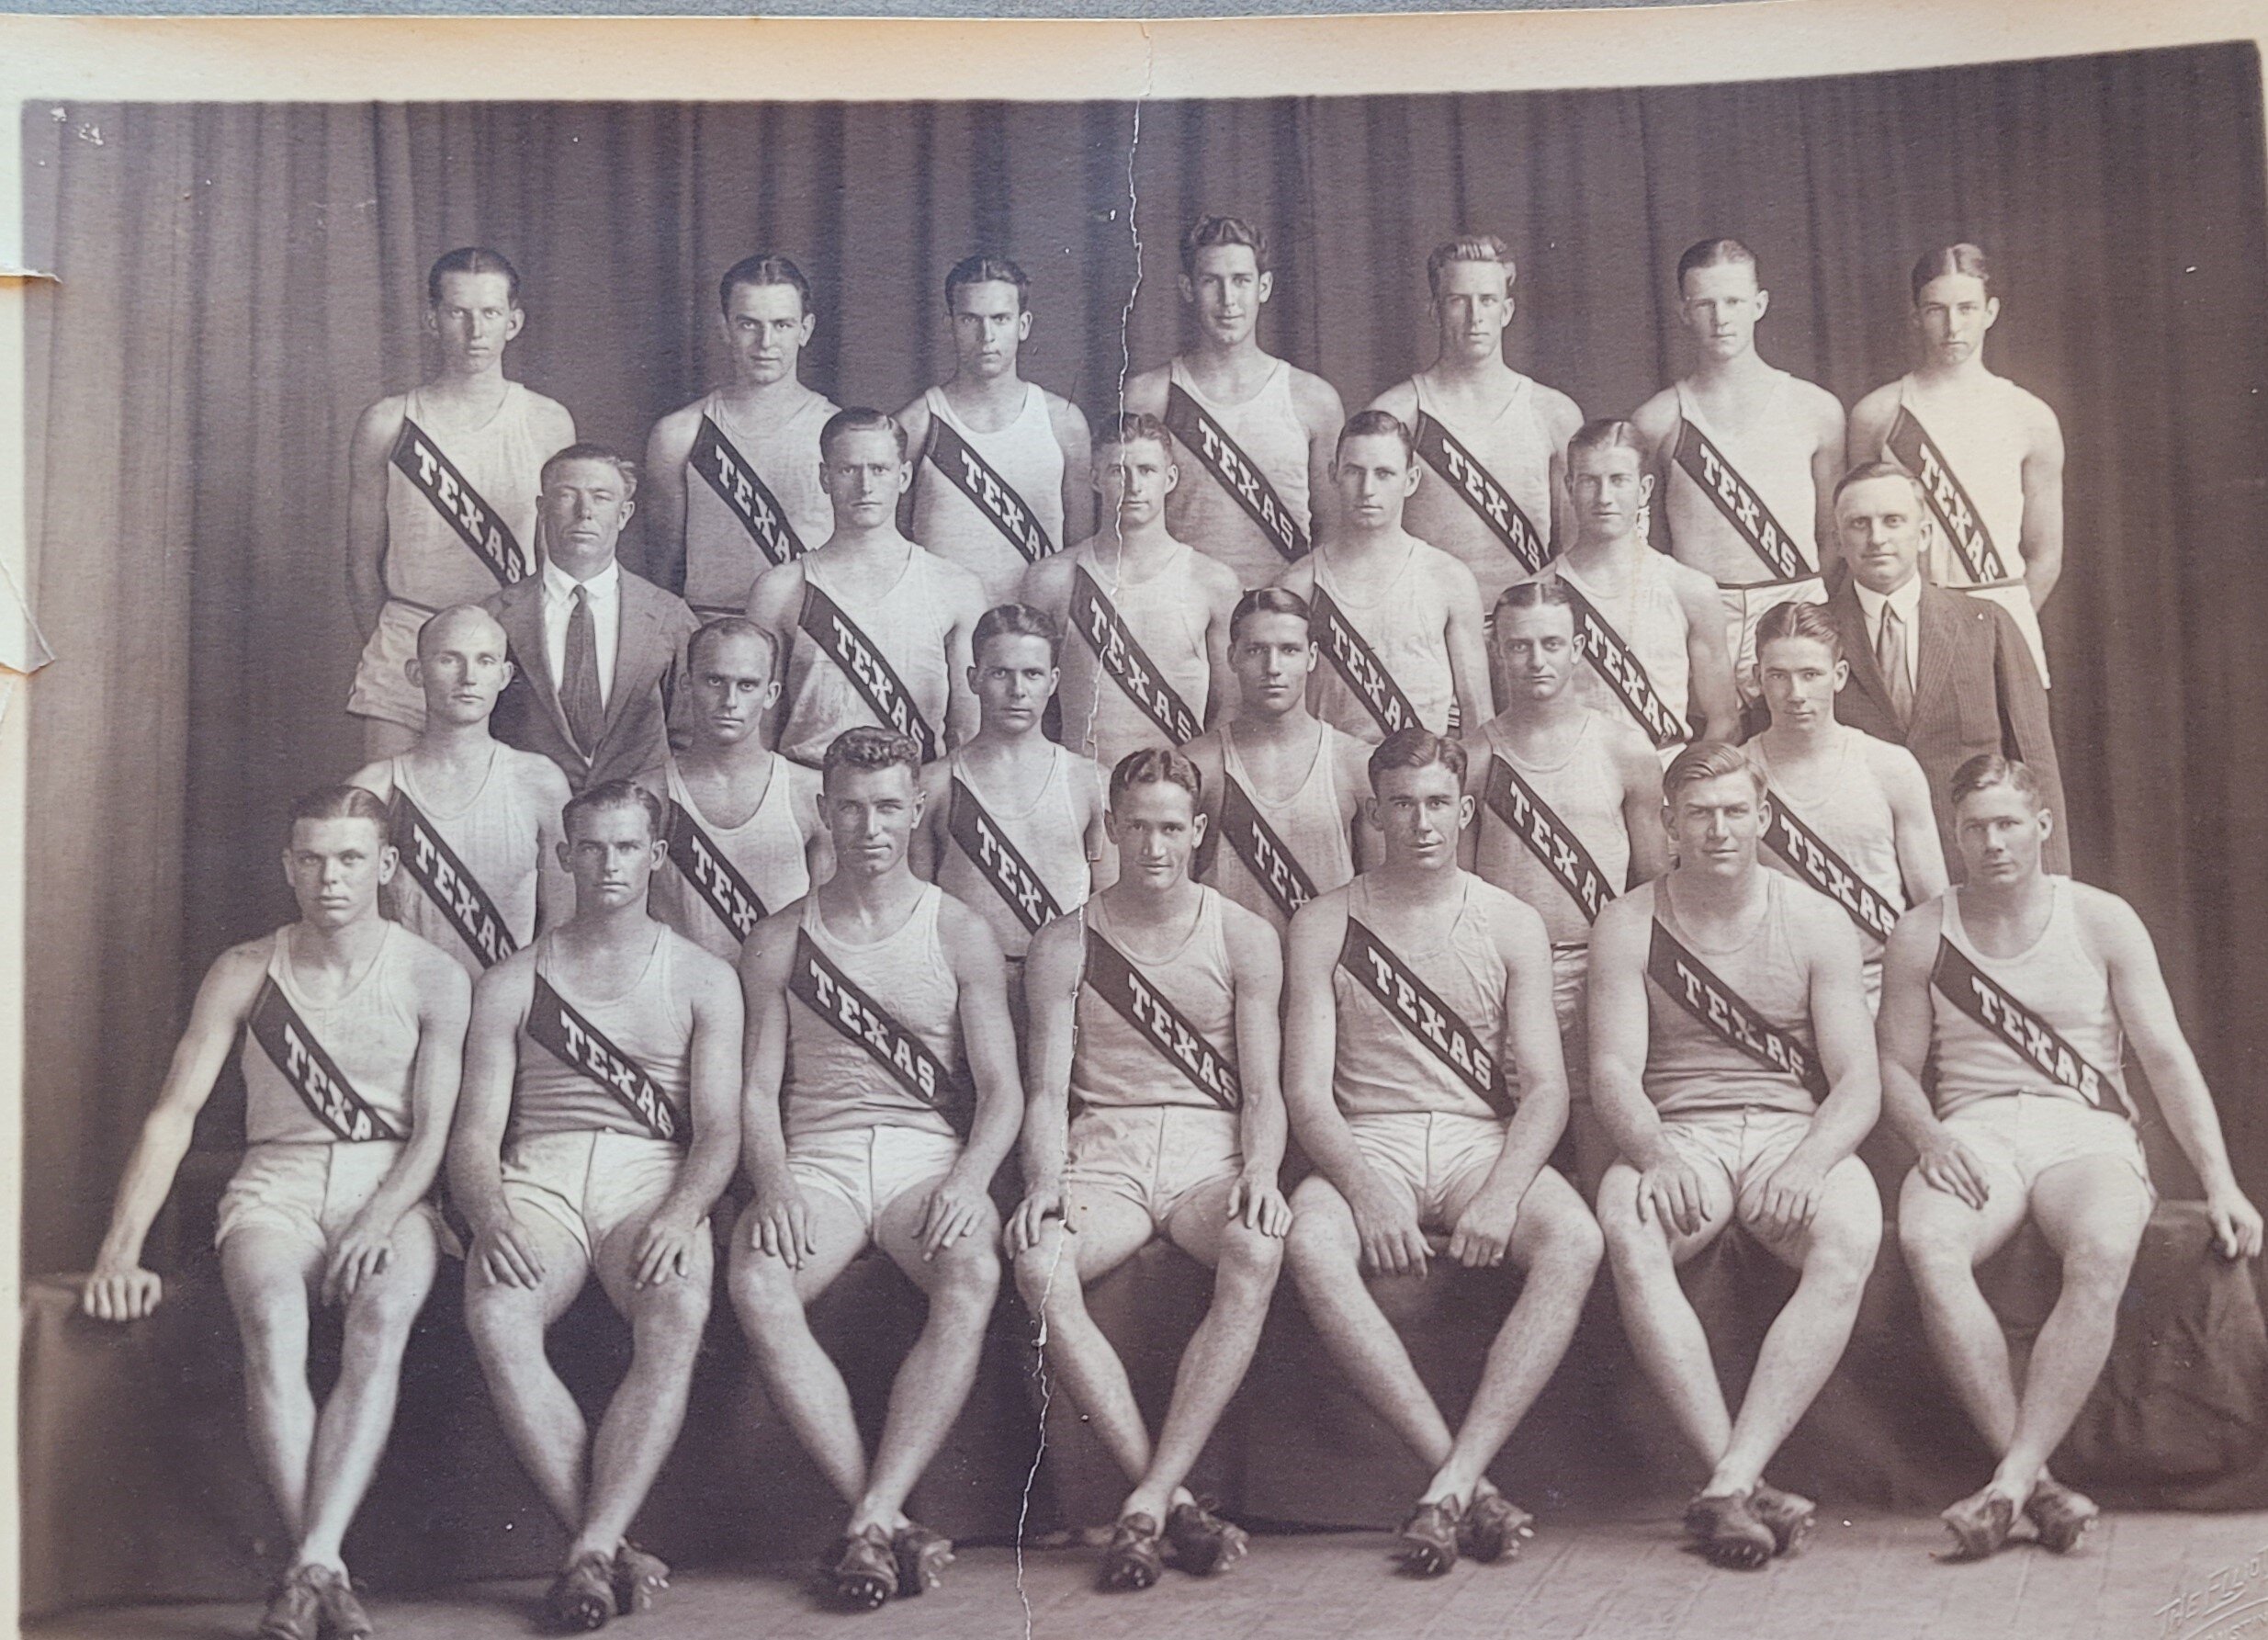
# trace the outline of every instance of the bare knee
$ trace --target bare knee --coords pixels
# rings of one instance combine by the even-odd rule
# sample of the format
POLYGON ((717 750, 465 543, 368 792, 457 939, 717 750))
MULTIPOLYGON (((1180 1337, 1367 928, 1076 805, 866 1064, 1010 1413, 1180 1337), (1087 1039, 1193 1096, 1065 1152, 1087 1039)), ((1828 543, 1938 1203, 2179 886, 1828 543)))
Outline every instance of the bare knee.
POLYGON ((634 1337, 638 1344, 696 1345, 711 1309, 712 1284, 708 1270, 704 1267, 690 1274, 668 1276, 639 1291, 632 1318, 634 1337))
POLYGON ((2067 1294, 2075 1292, 2095 1301, 2115 1306, 2129 1280, 2139 1238, 2138 1228, 2118 1224, 2090 1223, 2065 1238, 2061 1257, 2063 1287, 2067 1294))
POLYGON ((931 1274, 925 1284, 933 1313, 943 1308, 958 1313, 988 1313, 998 1295, 1001 1275, 1000 1261, 989 1238, 966 1237, 952 1247, 940 1250, 931 1263, 931 1274))
POLYGON ((1055 1315, 1083 1306, 1083 1291, 1075 1259, 1070 1254, 1062 1232, 1056 1228, 1045 1238, 1021 1253, 1013 1261, 1013 1274, 1018 1292, 1028 1309, 1034 1314, 1055 1315))
POLYGON ((539 1295, 528 1290, 491 1283, 476 1273, 468 1276, 464 1311, 467 1331, 481 1366, 491 1374, 527 1360, 531 1352, 541 1354, 544 1330, 539 1295))
POLYGON ((1574 1201, 1555 1205, 1537 1221, 1529 1248, 1528 1268, 1530 1275, 1546 1273, 1587 1284, 1594 1277, 1606 1254, 1606 1234, 1597 1219, 1574 1201))
POLYGON ((1322 1197, 1303 1190, 1294 1204, 1294 1219, 1285 1239, 1284 1251, 1295 1276, 1340 1273, 1357 1263, 1358 1245, 1351 1220, 1337 1196, 1322 1197))
POLYGON ((1265 1298, 1277 1284, 1286 1253, 1286 1239, 1267 1235, 1239 1221, 1231 1223, 1221 1239, 1215 1272, 1215 1291, 1226 1291, 1265 1298))

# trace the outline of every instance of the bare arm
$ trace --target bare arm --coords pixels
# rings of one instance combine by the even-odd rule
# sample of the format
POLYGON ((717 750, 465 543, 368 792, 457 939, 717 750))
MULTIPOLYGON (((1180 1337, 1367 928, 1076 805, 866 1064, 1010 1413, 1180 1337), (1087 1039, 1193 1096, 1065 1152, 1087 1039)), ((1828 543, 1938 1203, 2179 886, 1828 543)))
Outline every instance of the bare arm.
POLYGON ((920 481, 920 468, 927 457, 931 418, 925 391, 897 413, 896 418, 905 434, 908 460, 912 469, 912 479, 900 493, 896 509, 897 526, 911 539, 915 515, 915 495, 920 481))
POLYGON ((1335 742, 1343 760, 1339 787, 1350 809, 1349 823, 1353 863, 1358 873, 1372 868, 1383 861, 1384 849, 1382 832, 1372 821, 1366 797, 1370 790, 1368 765, 1369 746, 1350 739, 1335 742))
POLYGON ((1311 1160, 1344 1193, 1369 1167, 1355 1145, 1334 1094, 1333 1078, 1337 1032, 1332 975, 1347 922, 1346 895, 1339 891, 1311 901, 1293 917, 1286 947, 1282 1090, 1290 1128, 1311 1160))
POLYGON ((1815 494, 1814 542, 1819 563, 1824 569, 1839 556, 1839 534, 1834 521, 1833 490, 1845 470, 1847 430, 1842 403, 1823 389, 1819 393, 1819 441, 1812 453, 1811 465, 1815 494))
POLYGON ((1622 1158, 1642 1173, 1661 1165, 1671 1154, 1659 1114, 1644 1091, 1642 1078, 1650 1044, 1650 1015, 1644 976, 1653 926, 1651 895, 1612 901, 1595 923, 1592 933, 1587 1001, 1591 1095, 1594 1108, 1622 1158))
POLYGON ((1083 413, 1066 401, 1051 393, 1047 400, 1052 426, 1066 459, 1061 482, 1063 539, 1057 542, 1058 549, 1086 538, 1095 529, 1096 496, 1091 484, 1092 447, 1091 434, 1083 413))
POLYGON ((694 1274, 694 1250, 703 1237, 703 1224, 735 1171, 740 1149, 739 1104, 743 1004, 736 975, 728 966, 684 942, 676 954, 679 973, 687 977, 692 1029, 689 1055, 691 1140, 671 1191, 649 1216, 632 1250, 633 1283, 642 1286, 694 1274))
POLYGON ((808 879, 813 888, 827 882, 834 874, 837 864, 831 840, 818 807, 821 786, 819 773, 784 760, 777 768, 788 780, 795 820, 805 837, 805 854, 808 879))
POLYGON ((348 458, 347 514, 345 536, 347 588, 350 612, 366 639, 375 628, 380 609, 386 600, 383 568, 388 535, 386 504, 389 453, 404 420, 403 400, 388 397, 364 411, 351 435, 348 458))
MULTIPOLYGON (((1680 423, 1677 394, 1674 387, 1662 390, 1639 407, 1629 418, 1642 441, 1642 471, 1653 481, 1653 495, 1657 501, 1666 495, 1674 457, 1673 436, 1680 423)), ((1668 527, 1668 510, 1665 504, 1652 507, 1649 543, 1667 553, 1675 547, 1668 527)))
POLYGON ((1556 554, 1574 543, 1575 532, 1566 456, 1568 443, 1583 424, 1583 414, 1575 401, 1563 392, 1549 390, 1541 408, 1554 445, 1550 463, 1551 517, 1548 522, 1550 546, 1556 554))
POLYGON ((571 918, 575 910, 575 889, 572 877, 560 861, 559 845, 564 841, 561 814, 572 793, 563 773, 547 758, 532 754, 525 763, 541 794, 536 845, 538 852, 537 907, 539 930, 554 929, 571 918))
POLYGON ((1311 541, 1322 539, 1336 523, 1331 512, 1336 493, 1330 476, 1339 434, 1347 418, 1341 396, 1327 381, 1311 373, 1294 370, 1292 383, 1295 407, 1307 435, 1310 519, 1309 531, 1311 541))
MULTIPOLYGON (((462 1076, 465 1041, 471 1004, 471 980, 457 961, 436 951, 417 963, 418 1044, 412 1073, 412 1127, 404 1148, 330 1259, 328 1275, 334 1279, 357 1273, 349 1266, 357 1230, 382 1245, 402 1216, 430 1193, 446 1157, 462 1076)), ((349 1278, 344 1291, 350 1297, 355 1282, 349 1278)))
POLYGON ((1898 388, 1895 382, 1873 390, 1861 399, 1850 415, 1845 456, 1846 469, 1885 458, 1886 443, 1898 406, 1898 388))
POLYGON ((697 412, 681 411, 660 420, 650 432, 637 500, 644 516, 645 577, 683 597, 686 582, 685 526, 688 509, 689 460, 697 429, 697 412))
POLYGON ((1200 574, 1207 592, 1208 608, 1204 639, 1208 671, 1207 700, 1202 718, 1208 730, 1234 719, 1240 702, 1240 685, 1230 663, 1230 628, 1235 608, 1242 594, 1235 574, 1210 559, 1199 558, 1200 574))
POLYGON ((2061 576, 2064 554, 2064 509, 2063 479, 2065 447, 2060 426, 2052 412, 2042 404, 2036 410, 2037 425, 2021 469, 2024 502, 2019 548, 2024 562, 2022 573, 2035 608, 2043 607, 2061 576))
POLYGON ((920 777, 924 799, 921 820, 909 837, 908 853, 908 869, 920 879, 936 883, 944 854, 952 845, 949 835, 951 779, 949 761, 943 755, 924 765, 920 777))
POLYGON ((740 1137, 744 1164, 752 1186, 752 1245, 797 1269, 814 1251, 806 1206, 788 1169, 783 1105, 789 1021, 787 989, 804 901, 799 899, 762 922, 744 944, 739 965, 744 1020, 740 1077, 740 1137))
POLYGON ((1617 760, 1623 782, 1622 818, 1629 842, 1629 862, 1625 889, 1658 878, 1672 866, 1669 840, 1662 822, 1661 763, 1641 737, 1633 731, 1618 737, 1617 760))
POLYGON ((1006 964, 996 937, 980 916, 948 898, 941 910, 941 928, 960 989, 960 1022, 976 1097, 976 1114, 961 1164, 978 1191, 985 1189, 1013 1146, 1022 1119, 1022 1091, 1018 1071, 1015 1034, 1007 1001, 1006 964))
POLYGON ((1862 977, 1862 952, 1857 932, 1839 908, 1807 899, 1790 925, 1800 942, 1799 957, 1808 963, 1810 1001, 1814 1037, 1829 1091, 1794 1155, 1804 1157, 1822 1173, 1852 1153, 1876 1125, 1881 1110, 1881 1087, 1873 1020, 1866 1002, 1862 977))
POLYGON ((980 706, 967 680, 973 666, 973 638, 975 626, 985 612, 985 603, 979 584, 966 572, 958 572, 960 586, 954 596, 953 620, 946 635, 948 701, 944 736, 946 746, 956 748, 966 745, 979 730, 980 706))
POLYGON ((1871 742, 1865 748, 1874 761, 1893 817, 1893 842, 1908 906, 1918 906, 1936 898, 1948 887, 1941 838, 1935 819, 1926 776, 1911 753, 1888 742, 1871 742))
POLYGON ((1485 650, 1484 626, 1479 589, 1470 569, 1444 554, 1438 567, 1441 573, 1448 606, 1444 638, 1458 711, 1460 736, 1473 736, 1492 714, 1492 697, 1485 650))
POLYGON ((1283 950, 1271 923, 1238 907, 1224 902, 1224 933, 1234 985, 1233 1012, 1235 1041, 1242 1100, 1238 1127, 1245 1175, 1251 1187, 1274 1191, 1286 1146, 1289 1128, 1281 1077, 1282 1034, 1281 1011, 1283 978, 1283 950))
POLYGON ((1702 716, 1702 739, 1728 741, 1739 740, 1739 703, 1732 674, 1721 594, 1708 576, 1682 566, 1672 566, 1673 580, 1687 622, 1687 644, 1689 670, 1689 705, 1702 716))
POLYGON ((1500 1265, 1516 1224, 1518 1207, 1565 1128, 1569 1109, 1569 1091, 1553 1000, 1553 973, 1549 938, 1541 919, 1523 903, 1497 910, 1492 932, 1507 972, 1503 1004, 1509 1054, 1520 1093, 1495 1164, 1455 1227, 1449 1252, 1469 1266, 1500 1265))
POLYGON ((1025 1063, 1025 1106, 1020 1148, 1027 1194, 1010 1220, 1006 1243, 1012 1257, 1036 1244, 1046 1219, 1061 1216, 1063 1176, 1067 1156, 1070 1081, 1075 1045, 1076 1006, 1083 963, 1084 929, 1081 918, 1075 913, 1055 919, 1039 931, 1028 947, 1023 978, 1028 1016, 1025 1063))
POLYGON ((529 1287, 540 1284, 544 1270, 535 1247, 525 1238, 502 1189, 501 1153, 508 1127, 516 1067, 517 1035, 533 999, 534 954, 525 950, 488 971, 475 984, 457 1114, 446 1156, 452 1196, 475 1235, 467 1260, 467 1281, 529 1287))
POLYGON ((745 612, 746 617, 768 633, 773 643, 775 681, 782 685, 766 708, 758 730, 766 744, 776 748, 785 712, 785 683, 806 584, 800 565, 793 561, 761 571, 752 585, 745 612))
POLYGON ((1083 847, 1089 865, 1089 896, 1098 893, 1116 883, 1121 868, 1117 849, 1109 837, 1107 826, 1107 774, 1092 760, 1079 759, 1083 789, 1079 797, 1084 808, 1083 847))

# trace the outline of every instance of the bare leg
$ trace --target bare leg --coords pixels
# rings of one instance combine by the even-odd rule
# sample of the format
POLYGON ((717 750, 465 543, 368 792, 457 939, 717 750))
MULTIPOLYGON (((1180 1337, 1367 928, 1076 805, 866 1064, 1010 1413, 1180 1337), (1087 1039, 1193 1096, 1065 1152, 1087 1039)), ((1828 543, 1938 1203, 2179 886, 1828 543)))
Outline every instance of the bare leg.
POLYGON ((1028 1308, 1043 1319, 1044 1363, 1061 1378, 1061 1390, 1083 1417, 1130 1482, 1139 1482, 1151 1465, 1151 1442, 1121 1359, 1087 1311, 1083 1289, 1137 1252, 1151 1238, 1154 1230, 1147 1210, 1125 1197, 1104 1190, 1067 1191, 1065 1219, 1048 1224, 1041 1239, 1015 1261, 1015 1278, 1028 1308))
POLYGON ((545 1346, 545 1331, 570 1307, 589 1274, 589 1261, 581 1245, 565 1228, 537 1211, 520 1214, 517 1220, 545 1270, 540 1285, 532 1289, 490 1283, 479 1271, 467 1271, 465 1300, 467 1328, 510 1444, 552 1512, 570 1537, 581 1530, 589 1431, 579 1407, 551 1365, 545 1346))
POLYGON ((2005 1453, 2014 1432, 2017 1401, 2005 1331, 1982 1295, 1976 1278, 1976 1266, 1998 1251, 2023 1223, 2028 1205, 2013 1172, 1992 1171, 1986 1203, 1981 1211, 1928 1183, 1918 1170, 1910 1171, 1901 1188, 1899 1232, 1901 1250, 1919 1300, 1925 1335, 1962 1408, 1996 1455, 2005 1453))
POLYGON ((1635 1354, 1690 1446, 1713 1468, 1731 1442, 1732 1425, 1706 1333, 1677 1280, 1676 1268, 1712 1241, 1732 1219, 1733 1203, 1730 1181, 1720 1168, 1698 1167, 1704 1195, 1705 1221, 1694 1235, 1681 1238, 1657 1217, 1640 1218, 1637 1204, 1638 1171, 1619 1161, 1604 1175, 1598 1197, 1598 1214, 1624 1323, 1635 1354))
POLYGON ((310 1292, 322 1271, 322 1248, 284 1230, 252 1225, 228 1236, 220 1250, 224 1284, 238 1326, 243 1346, 248 1431, 262 1474, 293 1539, 299 1539, 305 1529, 308 1478, 315 1435, 316 1409, 307 1375, 310 1292))
POLYGON ((754 1214, 745 1214, 732 1238, 728 1288, 766 1394, 841 1498, 852 1504, 866 1490, 867 1465, 849 1392, 840 1372, 812 1334, 805 1307, 834 1281, 867 1244, 858 1216, 849 1204, 828 1190, 805 1191, 815 1250, 798 1271, 754 1245, 754 1214))

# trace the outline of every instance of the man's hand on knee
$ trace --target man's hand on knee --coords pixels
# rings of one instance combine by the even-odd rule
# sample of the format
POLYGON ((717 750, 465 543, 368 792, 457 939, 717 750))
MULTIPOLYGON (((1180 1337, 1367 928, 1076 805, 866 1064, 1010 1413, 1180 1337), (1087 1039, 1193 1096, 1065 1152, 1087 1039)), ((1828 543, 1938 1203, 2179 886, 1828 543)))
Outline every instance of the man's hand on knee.
POLYGON ((784 1261, 791 1270, 799 1270, 816 1252, 807 1202, 800 1187, 790 1178, 781 1178, 768 1184, 760 1181, 747 1217, 749 1243, 753 1250, 784 1261))
POLYGON ((377 1224, 367 1208, 350 1223, 331 1250, 322 1285, 322 1298, 326 1305, 345 1304, 355 1296, 365 1282, 384 1271, 391 1260, 393 1223, 377 1224))
POLYGON ((1521 1198, 1512 1192, 1488 1184, 1478 1191, 1457 1219, 1448 1248, 1449 1254, 1468 1268, 1495 1267, 1502 1263, 1518 1221, 1521 1198))
POLYGON ((1973 1209, 1982 1211, 1991 1193, 1985 1171, 1969 1148, 1940 1125, 1918 1144, 1916 1169, 1927 1185, 1960 1200, 1973 1209))
POLYGON ((1760 1194, 1754 1227, 1765 1238, 1776 1240, 1790 1238, 1809 1230, 1818 1212, 1824 1188, 1825 1170, 1811 1159, 1799 1154, 1790 1156, 1770 1174, 1760 1194))
POLYGON ((701 1227, 700 1221, 685 1222, 682 1216, 657 1211, 641 1229, 633 1249, 631 1263, 633 1285, 643 1288, 674 1278, 687 1278, 693 1275, 701 1227))
POLYGON ((85 1283, 82 1295, 82 1307, 88 1316, 104 1321, 123 1322, 143 1318, 153 1313, 162 1299, 162 1280, 156 1273, 137 1265, 124 1268, 97 1267, 85 1283))
POLYGON ((1688 1160, 1674 1153, 1641 1172, 1637 1184, 1637 1208, 1641 1222, 1656 1221, 1679 1237, 1698 1234, 1708 1223, 1705 1192, 1699 1173, 1688 1160))
POLYGON ((534 1241, 513 1214, 507 1210, 499 1213, 477 1232, 469 1262, 480 1271, 489 1284, 534 1289, 540 1286, 546 1272, 534 1241))

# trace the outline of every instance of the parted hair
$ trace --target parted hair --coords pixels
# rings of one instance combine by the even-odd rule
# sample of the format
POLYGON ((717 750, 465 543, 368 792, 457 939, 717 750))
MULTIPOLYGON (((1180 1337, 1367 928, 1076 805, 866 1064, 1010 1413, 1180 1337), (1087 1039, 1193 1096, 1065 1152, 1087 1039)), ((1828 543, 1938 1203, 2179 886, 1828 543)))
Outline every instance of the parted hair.
POLYGON ((902 424, 891 414, 868 407, 852 407, 838 411, 821 428, 818 443, 822 459, 827 458, 835 441, 849 434, 871 431, 886 431, 894 435, 901 462, 906 459, 908 448, 908 436, 902 424))
POLYGON ((1122 413, 1106 420, 1096 441, 1096 451, 1144 440, 1157 443, 1171 458, 1171 434, 1164 422, 1156 415, 1146 413, 1122 413))
POLYGON ((777 665, 777 640, 770 630, 743 616, 728 615, 711 619, 698 628, 687 640, 685 651, 686 669, 690 674, 696 667, 702 651, 708 646, 729 638, 750 638, 760 641, 767 651, 767 671, 777 665))
POLYGON ((729 310, 733 290, 741 286, 784 286, 796 290, 805 315, 813 312, 813 299, 808 280, 795 263, 785 256, 761 253, 738 261, 720 277, 718 290, 719 310, 729 310))
POLYGON ((1495 606, 1495 611, 1551 606, 1574 609, 1574 598, 1568 588, 1559 578, 1546 580, 1521 582, 1507 586, 1500 595, 1495 606))
POLYGON ((1231 643, 1235 642, 1243 623, 1249 618, 1264 615, 1288 615, 1312 626, 1313 615, 1308 600, 1282 587, 1264 586, 1245 591, 1233 609, 1229 630, 1231 643))
POLYGON ((1030 281, 1026 273, 1013 259, 978 253, 960 260, 946 275, 943 285, 944 301, 950 312, 955 293, 965 286, 987 283, 1005 283, 1016 288, 1019 311, 1028 311, 1030 281))
POLYGON ((1686 277, 1690 273, 1712 266, 1727 265, 1746 265, 1755 274, 1757 270, 1757 260, 1753 251, 1738 239, 1728 237, 1703 239, 1689 246, 1682 253, 1676 265, 1674 284, 1679 294, 1683 295, 1686 277))
POLYGON ((822 759, 822 783, 839 769, 873 773, 901 765, 918 784, 921 766, 920 746, 912 737, 886 728, 869 725, 846 729, 829 743, 822 759))
POLYGON ((520 277, 513 264, 500 252, 481 246, 465 246, 449 250, 437 258, 429 270, 427 287, 429 303, 436 304, 441 300, 443 279, 449 275, 501 275, 506 279, 509 305, 516 309, 520 304, 520 277))
POLYGON ((561 834, 571 838, 581 817, 611 809, 637 809, 646 816, 649 840, 660 840, 666 829, 667 812, 660 798, 646 787, 627 778, 604 782, 571 797, 561 811, 561 834))
POLYGON ((1422 769, 1438 765, 1448 769, 1461 786, 1469 764, 1463 741, 1452 737, 1438 734, 1418 725, 1410 725, 1389 734, 1370 753, 1366 769, 1374 792, 1383 773, 1399 769, 1422 769))
POLYGON ((1449 266, 1460 263, 1491 263, 1502 266, 1507 288, 1517 280, 1517 264, 1505 240, 1493 233, 1464 233, 1437 245, 1427 257, 1426 266, 1429 293, 1439 300, 1442 273, 1449 266))
POLYGON ((1773 605, 1758 622, 1755 640, 1758 656, 1769 643, 1794 639, 1811 639, 1825 645, 1834 660, 1843 659, 1843 642, 1836 627, 1822 605, 1798 600, 1773 605))
POLYGON ((2033 808, 2045 806, 2039 780, 2028 764, 1996 752, 1986 752, 1969 758, 1957 768, 1948 786, 1948 804, 1956 809, 1968 796, 1991 787, 2005 785, 2019 793, 2033 808))
POLYGON ((390 832, 390 818, 387 806, 374 793, 358 786, 343 785, 320 787, 300 795, 289 807, 288 822, 291 827, 301 821, 349 819, 366 820, 377 826, 383 840, 390 832))
POLYGON ((1193 807, 1202 802, 1202 773, 1191 761, 1177 750, 1162 746, 1147 746, 1124 755, 1111 770, 1108 784, 1107 802, 1114 810, 1129 789, 1136 785, 1172 784, 1188 790, 1193 807))
POLYGON ((1893 461, 1879 458, 1859 463, 1850 468, 1837 481, 1830 497, 1831 506, 1850 488, 1859 483, 1885 478, 1903 479, 1913 489, 1918 504, 1924 500, 1920 481, 1906 468, 1893 461))
POLYGON ((562 465, 576 461, 599 461, 614 466, 622 480, 626 498, 635 496, 639 478, 638 463, 608 446, 593 441, 580 441, 558 450, 544 462, 539 471, 539 487, 547 488, 554 471, 562 465))
POLYGON ((1924 288, 1935 278, 1948 275, 1962 275, 1979 279, 1988 299, 1996 296, 1993 272, 1985 251, 1974 243, 1965 242, 1935 249, 1924 254, 1914 265, 1910 278, 1912 299, 1918 306, 1924 288))
POLYGON ((1570 463, 1576 453, 1623 447, 1639 453, 1642 466, 1646 447, 1643 440, 1632 423, 1624 418, 1609 417, 1593 420, 1584 424, 1569 440, 1567 453, 1570 463))
POLYGON ((1414 437, 1408 426, 1389 412, 1369 407, 1351 415, 1344 424, 1334 448, 1335 458, 1348 439, 1360 436, 1391 436, 1398 439, 1403 446, 1405 460, 1414 459, 1416 453, 1414 437))
POLYGON ((987 643, 1004 637, 1025 636, 1044 639, 1049 646, 1051 663, 1059 663, 1063 639, 1063 627, 1049 612, 1012 600, 987 610, 976 622, 972 634, 971 658, 980 665, 987 643))
POLYGON ((1182 236, 1179 249, 1183 274, 1193 275, 1197 254, 1202 249, 1223 245, 1241 245, 1251 249, 1258 273, 1269 272, 1270 258, 1268 236, 1259 227, 1239 217, 1228 215, 1205 215, 1194 221, 1182 236))
POLYGON ((1700 741, 1687 746, 1666 766, 1662 782, 1664 807, 1674 807, 1682 792, 1692 785, 1737 774, 1745 774, 1751 780, 1760 799, 1766 794, 1766 782, 1762 770, 1740 745, 1723 741, 1700 741))

